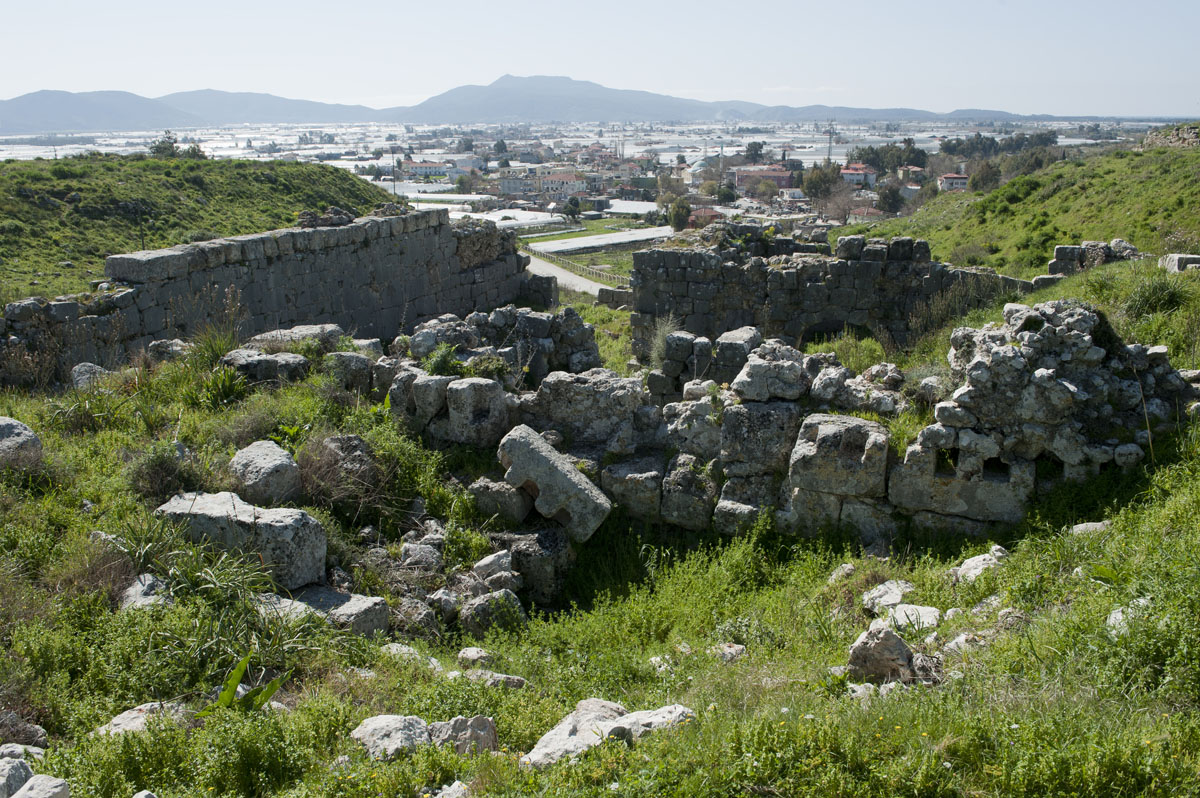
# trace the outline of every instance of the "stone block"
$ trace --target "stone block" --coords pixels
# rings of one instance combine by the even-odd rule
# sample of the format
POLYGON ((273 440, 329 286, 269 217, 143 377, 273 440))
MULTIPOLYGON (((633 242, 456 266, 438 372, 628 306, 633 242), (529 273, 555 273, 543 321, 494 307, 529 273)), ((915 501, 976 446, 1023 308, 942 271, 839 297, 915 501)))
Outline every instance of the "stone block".
POLYGON ((889 451, 887 429, 878 423, 847 416, 813 414, 804 419, 789 461, 789 483, 792 487, 840 495, 879 497, 885 494, 889 451))

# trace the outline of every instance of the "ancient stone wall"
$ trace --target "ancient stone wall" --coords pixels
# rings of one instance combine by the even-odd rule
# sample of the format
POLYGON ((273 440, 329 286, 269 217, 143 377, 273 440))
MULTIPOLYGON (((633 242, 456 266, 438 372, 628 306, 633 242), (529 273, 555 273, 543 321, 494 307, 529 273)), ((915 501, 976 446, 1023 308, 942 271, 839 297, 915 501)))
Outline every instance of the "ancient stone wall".
POLYGON ((747 326, 757 327, 765 336, 802 340, 817 334, 838 332, 849 325, 865 328, 877 337, 888 336, 899 345, 908 342, 910 317, 928 306, 934 297, 962 283, 961 298, 969 302, 972 295, 990 298, 999 292, 1032 290, 1036 283, 1000 276, 988 270, 960 269, 931 261, 927 242, 899 237, 889 242, 852 235, 839 240, 835 258, 804 253, 731 260, 715 249, 651 250, 635 253, 631 285, 634 295, 633 335, 635 356, 647 358, 656 320, 673 316, 682 330, 713 340, 728 331, 747 326))
POLYGON ((290 228, 157 250, 108 257, 105 268, 110 285, 100 293, 46 299, 34 298, 7 304, 1 325, 0 380, 20 378, 19 371, 40 353, 57 361, 60 370, 82 361, 117 361, 159 339, 187 336, 207 322, 221 317, 231 300, 242 319, 242 336, 302 324, 334 323, 357 335, 388 339, 442 313, 466 314, 512 302, 522 292, 526 259, 516 251, 514 237, 478 221, 451 225, 445 209, 359 219, 338 227, 290 228))

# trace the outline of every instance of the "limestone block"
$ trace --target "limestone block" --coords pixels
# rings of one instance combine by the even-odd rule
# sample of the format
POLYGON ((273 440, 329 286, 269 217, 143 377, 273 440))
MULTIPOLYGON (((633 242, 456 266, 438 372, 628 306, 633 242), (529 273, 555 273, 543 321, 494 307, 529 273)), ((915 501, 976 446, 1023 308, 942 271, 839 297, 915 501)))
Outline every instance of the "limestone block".
POLYGON ((429 727, 430 742, 434 745, 451 745, 460 756, 498 750, 499 746, 496 728, 493 720, 489 717, 478 715, 470 718, 458 716, 448 721, 431 723, 429 727))
POLYGON ((123 591, 118 601, 119 609, 124 610, 149 607, 169 603, 166 584, 157 577, 151 574, 142 574, 137 576, 131 585, 123 591))
POLYGON ((505 480, 512 486, 522 488, 535 497, 535 508, 544 516, 559 521, 574 541, 585 542, 611 512, 611 504, 601 491, 576 469, 570 460, 556 451, 534 430, 522 424, 509 432, 500 443, 498 453, 501 464, 506 468, 505 480))
POLYGON ((418 716, 380 715, 367 718, 350 733, 351 738, 362 744, 367 750, 370 756, 377 759, 391 759, 400 753, 413 751, 419 746, 430 744, 429 726, 418 716))
POLYGON ((943 473, 939 466, 939 450, 915 444, 908 448, 904 462, 891 467, 888 480, 888 497, 893 505, 910 512, 921 510, 985 521, 1017 522, 1024 517, 1025 505, 1032 495, 1034 487, 1034 468, 1032 462, 1019 460, 1003 464, 995 471, 983 469, 967 477, 959 473, 956 468, 943 473))
POLYGON ((14 795, 33 777, 33 771, 23 759, 9 758, 0 759, 0 798, 9 798, 14 795))
POLYGON ((12 796, 12 798, 70 798, 70 789, 69 784, 65 779, 57 778, 47 775, 34 775, 16 792, 12 796))
POLYGON ((38 467, 42 460, 42 442, 30 427, 15 419, 0 415, 0 469, 28 470, 38 467))
POLYGON ((361 394, 369 393, 371 386, 373 364, 369 358, 362 354, 356 352, 336 351, 325 355, 322 362, 323 370, 330 375, 346 389, 361 394))
POLYGON ((850 648, 849 671, 852 678, 878 682, 909 681, 915 677, 913 662, 913 653, 903 639, 889 628, 876 628, 862 633, 850 648))
POLYGON ((521 766, 539 769, 547 767, 563 759, 577 756, 611 738, 632 742, 650 732, 671 727, 694 717, 694 712, 680 704, 630 714, 622 705, 594 698, 579 701, 575 709, 554 727, 539 739, 532 750, 520 760, 521 766))
POLYGON ((266 509, 253 506, 232 493, 183 493, 174 497, 154 511, 170 520, 183 523, 192 541, 211 543, 222 549, 258 552, 277 583, 287 591, 323 581, 325 569, 326 535, 321 523, 303 511, 283 508, 266 509))
POLYGON ((521 577, 530 600, 540 605, 554 605, 558 601, 567 575, 574 562, 574 553, 570 545, 567 533, 560 529, 550 528, 533 533, 501 533, 492 536, 493 542, 506 548, 512 554, 512 567, 521 577))
POLYGON ((792 487, 841 495, 879 497, 885 494, 889 450, 887 429, 881 424, 853 417, 824 414, 813 414, 804 419, 789 461, 789 483, 792 487))
POLYGON ((173 720, 181 720, 189 714, 181 703, 170 701, 168 702, 151 702, 143 704, 121 713, 93 731, 92 735, 115 735, 133 732, 145 731, 151 718, 162 715, 173 720))
POLYGON ((607 467, 601 472, 601 487, 632 517, 649 521, 657 521, 659 517, 665 464, 657 458, 643 458, 638 460, 614 464, 607 467))
POLYGON ((715 481, 707 471, 705 462, 691 455, 681 453, 670 461, 663 483, 663 491, 660 511, 663 521, 684 528, 698 531, 708 529, 717 499, 717 489, 715 481))
POLYGON ((533 500, 527 493, 504 482, 497 482, 481 476, 467 488, 475 499, 477 509, 485 515, 498 515, 514 523, 522 523, 533 507, 533 500))
POLYGON ((360 635, 369 636, 378 632, 387 632, 389 625, 389 610, 385 599, 381 597, 369 596, 340 592, 328 586, 315 585, 301 591, 295 595, 294 599, 323 617, 331 624, 360 635))
POLYGON ((801 424, 801 412, 796 404, 788 402, 749 402, 725 408, 721 428, 721 457, 727 474, 739 476, 768 473, 784 474, 801 424))
POLYGON ((230 471, 241 484, 241 494, 251 503, 274 504, 286 501, 299 493, 301 485, 300 468, 290 453, 272 441, 263 440, 253 443, 237 452, 231 460, 229 466, 230 471))
POLYGON ((489 448, 498 442, 510 428, 510 407, 503 386, 496 380, 480 378, 466 378, 447 383, 445 401, 448 413, 447 418, 437 420, 430 425, 430 434, 438 438, 481 448, 489 448))
POLYGON ((465 632, 481 639, 493 625, 503 629, 512 629, 522 626, 528 622, 528 617, 517 596, 510 590, 505 589, 488 593, 470 600, 463 605, 459 613, 459 622, 465 632))
POLYGON ((245 348, 232 350, 221 358, 222 365, 234 368, 251 382, 262 382, 278 380, 287 381, 301 381, 307 373, 309 366, 309 361, 301 355, 290 353, 267 354, 254 349, 245 348))
POLYGON ((246 344, 246 348, 270 351, 279 351, 284 348, 308 341, 315 341, 325 350, 333 349, 345 334, 344 330, 336 324, 305 324, 286 329, 280 329, 262 333, 251 338, 246 344))

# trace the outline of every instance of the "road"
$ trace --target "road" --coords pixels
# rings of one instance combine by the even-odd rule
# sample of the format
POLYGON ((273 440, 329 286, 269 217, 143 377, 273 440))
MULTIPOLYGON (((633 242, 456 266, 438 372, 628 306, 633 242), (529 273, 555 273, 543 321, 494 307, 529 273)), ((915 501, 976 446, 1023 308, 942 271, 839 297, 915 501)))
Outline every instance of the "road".
POLYGON ((534 256, 530 254, 530 262, 527 269, 534 274, 555 276, 558 280, 558 285, 562 288, 597 296, 600 288, 607 287, 534 256))
POLYGON ((653 240, 670 237, 675 231, 669 226, 650 228, 643 228, 590 236, 578 237, 553 241, 535 242, 529 244, 530 249, 541 252, 552 253, 564 253, 653 240))

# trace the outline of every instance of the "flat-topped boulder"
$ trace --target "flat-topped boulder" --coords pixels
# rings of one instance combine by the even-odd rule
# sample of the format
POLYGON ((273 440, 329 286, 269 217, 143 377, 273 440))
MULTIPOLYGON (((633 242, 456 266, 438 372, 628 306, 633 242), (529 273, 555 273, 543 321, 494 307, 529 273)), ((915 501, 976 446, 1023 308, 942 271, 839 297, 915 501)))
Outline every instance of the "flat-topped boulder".
POLYGON ((246 348, 277 352, 288 347, 312 341, 317 343, 322 349, 328 350, 334 348, 346 333, 338 324, 306 324, 284 329, 273 330, 256 335, 246 343, 246 348))
POLYGON ((318 521, 307 513, 297 509, 256 507, 244 501, 234 493, 224 492, 210 494, 190 492, 177 495, 156 509, 156 514, 183 524, 186 532, 193 541, 209 543, 226 550, 258 553, 275 581, 283 588, 289 590, 324 581, 326 547, 327 543, 325 530, 318 521))
POLYGON ((231 460, 229 466, 230 471, 241 484, 241 492, 249 502, 273 504, 291 499, 300 492, 301 484, 300 469, 292 455, 273 441, 259 440, 238 451, 231 460))

